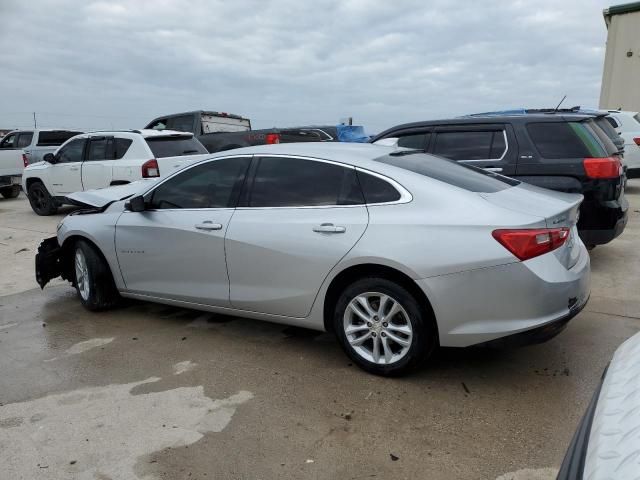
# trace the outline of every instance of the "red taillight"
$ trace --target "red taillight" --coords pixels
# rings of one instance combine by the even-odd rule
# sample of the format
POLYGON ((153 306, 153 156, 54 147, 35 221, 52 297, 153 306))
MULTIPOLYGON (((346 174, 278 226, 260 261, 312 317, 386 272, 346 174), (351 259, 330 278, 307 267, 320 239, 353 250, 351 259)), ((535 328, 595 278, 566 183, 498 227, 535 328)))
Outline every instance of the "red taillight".
POLYGON ((152 159, 147 161, 143 164, 141 168, 142 172, 142 177, 147 178, 160 177, 158 164, 156 159, 152 159))
POLYGON ((493 231, 492 234, 494 238, 515 256, 521 260, 527 260, 552 251, 563 245, 569 236, 569 228, 555 228, 553 229, 502 229, 493 231))
POLYGON ((637 138, 633 138, 634 143, 639 146, 640 146, 640 137, 635 137, 637 138))
POLYGON ((279 144, 280 142, 280 135, 276 133, 271 133, 266 135, 266 144, 279 144))
POLYGON ((622 173, 622 165, 619 159, 614 157, 608 157, 604 158, 585 158, 583 163, 586 174, 589 178, 596 179, 609 179, 619 177, 622 173))
POLYGON ((22 155, 22 159, 23 161, 24 167, 27 167, 29 164, 29 162, 26 154, 23 153, 22 155))

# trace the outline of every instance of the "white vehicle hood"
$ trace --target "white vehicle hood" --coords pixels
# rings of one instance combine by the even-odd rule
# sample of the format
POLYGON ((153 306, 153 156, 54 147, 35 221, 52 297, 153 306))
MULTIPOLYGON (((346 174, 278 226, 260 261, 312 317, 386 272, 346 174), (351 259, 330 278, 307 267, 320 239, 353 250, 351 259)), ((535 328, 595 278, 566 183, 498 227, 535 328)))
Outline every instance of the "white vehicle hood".
POLYGON ((146 191, 156 183, 158 179, 146 179, 133 182, 128 184, 115 186, 101 189, 96 189, 73 193, 66 196, 66 199, 72 204, 85 207, 104 208, 113 202, 123 200, 127 198, 146 191))

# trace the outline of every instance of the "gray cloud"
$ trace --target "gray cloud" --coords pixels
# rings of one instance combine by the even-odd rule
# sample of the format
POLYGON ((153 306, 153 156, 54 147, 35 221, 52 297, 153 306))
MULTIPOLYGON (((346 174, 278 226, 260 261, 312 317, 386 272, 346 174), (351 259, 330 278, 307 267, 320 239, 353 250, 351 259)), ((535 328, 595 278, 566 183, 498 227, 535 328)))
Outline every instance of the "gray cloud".
POLYGON ((255 127, 337 122, 350 114, 372 133, 401 122, 519 106, 552 106, 566 93, 567 103, 597 106, 606 36, 601 10, 610 3, 603 0, 527 1, 383 1, 351 0, 301 1, 146 0, 85 2, 72 0, 1 0, 0 127, 27 126, 32 121, 29 112, 36 111, 42 125, 90 128, 127 128, 143 126, 152 116, 200 108, 238 113, 250 117, 255 127))

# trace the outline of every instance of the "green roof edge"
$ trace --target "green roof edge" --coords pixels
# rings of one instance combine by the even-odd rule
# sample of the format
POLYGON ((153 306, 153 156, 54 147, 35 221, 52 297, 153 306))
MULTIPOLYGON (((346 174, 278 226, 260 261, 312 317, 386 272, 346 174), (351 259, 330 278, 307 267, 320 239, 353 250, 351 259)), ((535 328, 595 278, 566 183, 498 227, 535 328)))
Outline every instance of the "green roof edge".
POLYGON ((605 17, 635 12, 640 10, 640 1, 624 4, 612 6, 604 10, 603 13, 605 17))

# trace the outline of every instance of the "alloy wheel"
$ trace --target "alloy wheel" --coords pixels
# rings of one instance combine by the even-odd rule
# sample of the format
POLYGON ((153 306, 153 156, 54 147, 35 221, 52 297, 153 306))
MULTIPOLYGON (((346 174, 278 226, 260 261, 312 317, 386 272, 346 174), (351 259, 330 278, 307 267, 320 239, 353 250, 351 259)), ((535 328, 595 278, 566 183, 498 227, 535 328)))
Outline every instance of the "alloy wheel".
POLYGON ((379 365, 388 365, 397 362, 407 354, 412 344, 413 330, 409 316, 404 308, 397 300, 386 294, 378 292, 367 292, 358 295, 350 301, 345 310, 343 320, 344 332, 348 342, 356 353, 363 358, 379 365))
POLYGON ((77 249, 75 256, 75 270, 77 287, 80 294, 83 300, 87 301, 89 297, 90 291, 90 284, 88 268, 85 256, 81 249, 77 249))

